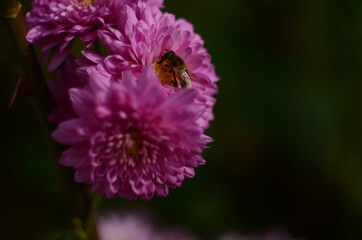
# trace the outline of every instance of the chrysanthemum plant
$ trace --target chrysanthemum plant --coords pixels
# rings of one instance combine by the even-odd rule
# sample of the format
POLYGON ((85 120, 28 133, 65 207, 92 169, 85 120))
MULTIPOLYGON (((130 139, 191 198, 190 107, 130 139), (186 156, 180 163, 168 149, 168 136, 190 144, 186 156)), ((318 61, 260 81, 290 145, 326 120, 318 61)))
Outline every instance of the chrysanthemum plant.
MULTIPOLYGON (((217 92, 216 82, 218 78, 211 63, 211 57, 203 46, 203 41, 199 35, 194 32, 192 24, 183 19, 176 19, 173 14, 161 11, 164 0, 34 0, 32 12, 26 13, 26 22, 28 29, 26 40, 32 44, 41 45, 41 63, 47 66, 47 70, 56 72, 56 79, 48 83, 51 94, 56 103, 55 108, 50 112, 48 120, 58 125, 51 135, 54 140, 69 147, 56 158, 61 165, 75 169, 74 180, 64 180, 65 188, 76 189, 65 194, 81 194, 86 205, 87 213, 74 212, 73 217, 80 220, 80 225, 83 230, 93 226, 90 212, 93 208, 87 192, 83 191, 84 187, 74 187, 74 181, 90 188, 90 193, 109 198, 119 196, 133 201, 138 197, 147 201, 151 200, 154 196, 165 197, 169 194, 169 188, 179 187, 185 178, 191 178, 195 176, 194 168, 206 163, 200 154, 212 139, 204 134, 205 129, 209 127, 209 121, 213 119, 212 109, 215 101, 212 95, 217 92), (84 42, 84 49, 78 49, 77 57, 71 56, 71 50, 75 41, 84 42)), ((29 84, 32 92, 42 92, 42 98, 38 101, 38 107, 47 112, 44 102, 51 101, 47 94, 37 65, 33 64, 29 67, 38 69, 26 72, 24 80, 19 83, 21 87, 37 78, 38 84, 29 84)), ((86 230, 87 237, 96 239, 96 234, 91 230, 86 230)), ((8 0, 9 5, 20 7, 18 2, 8 0)), ((63 170, 59 172, 63 178, 67 178, 63 170)), ((71 209, 78 206, 70 201, 71 209)), ((33 55, 29 62, 36 62, 33 55)), ((17 52, 21 51, 18 46, 14 46, 17 52)), ((26 35, 14 36, 20 39, 26 35)), ((23 24, 20 18, 19 25, 23 24)))

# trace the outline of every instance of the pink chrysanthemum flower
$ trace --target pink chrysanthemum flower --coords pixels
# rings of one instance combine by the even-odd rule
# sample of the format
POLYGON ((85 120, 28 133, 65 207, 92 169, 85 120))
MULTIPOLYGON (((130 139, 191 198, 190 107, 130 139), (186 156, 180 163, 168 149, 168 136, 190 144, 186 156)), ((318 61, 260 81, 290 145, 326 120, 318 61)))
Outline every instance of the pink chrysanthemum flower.
POLYGON ((197 238, 193 236, 187 231, 183 229, 178 229, 172 228, 164 230, 156 227, 153 219, 143 214, 131 213, 113 213, 104 214, 97 217, 96 222, 97 228, 99 235, 100 240, 196 240, 197 238))
POLYGON ((92 183, 92 192, 110 198, 119 195, 132 201, 139 196, 145 200, 150 200, 154 195, 161 196, 167 196, 169 187, 179 187, 185 178, 190 178, 194 176, 194 168, 204 163, 201 153, 211 139, 203 134, 203 130, 197 122, 199 117, 200 107, 192 103, 197 94, 195 89, 183 89, 171 96, 166 95, 163 91, 152 67, 147 66, 137 82, 130 72, 123 75, 121 81, 110 81, 109 77, 102 74, 97 68, 93 68, 89 84, 82 89, 71 89, 69 94, 78 117, 61 123, 53 134, 54 139, 63 144, 70 145, 71 148, 63 152, 60 161, 62 165, 74 167, 76 171, 75 178, 76 182, 92 183))
MULTIPOLYGON (((43 46, 42 51, 43 58, 42 61, 44 63, 51 49, 56 48, 50 60, 48 67, 48 72, 56 69, 65 59, 69 53, 72 46, 73 41, 77 38, 84 42, 89 46, 97 39, 97 30, 101 29, 114 24, 116 19, 119 14, 116 8, 120 5, 132 2, 142 2, 147 0, 34 0, 32 7, 32 11, 26 15, 26 20, 30 31, 27 36, 27 40, 31 43, 43 46)), ((153 8, 157 8, 162 6, 163 0, 152 0, 147 3, 153 8)))
MULTIPOLYGON (((168 83, 162 76, 166 76, 163 71, 164 67, 157 66, 166 49, 174 51, 185 63, 188 69, 191 81, 191 88, 196 89, 198 93, 194 103, 203 105, 205 109, 199 121, 200 125, 204 128, 209 127, 209 121, 213 119, 212 108, 216 100, 211 96, 218 91, 215 83, 218 79, 215 72, 214 67, 211 63, 211 58, 207 51, 203 46, 203 41, 199 35, 194 32, 192 24, 183 19, 175 20, 175 16, 171 14, 152 10, 146 3, 138 2, 137 4, 133 3, 120 6, 119 10, 120 14, 117 23, 116 28, 111 28, 99 30, 99 38, 109 51, 111 55, 104 58, 103 69, 114 75, 122 75, 123 71, 130 69, 135 73, 140 73, 145 65, 153 65, 160 78, 160 83, 168 83)), ((169 95, 181 89, 165 84, 164 89, 169 95)), ((94 57, 94 53, 84 52, 85 56, 90 60, 99 64, 99 57, 94 57)))

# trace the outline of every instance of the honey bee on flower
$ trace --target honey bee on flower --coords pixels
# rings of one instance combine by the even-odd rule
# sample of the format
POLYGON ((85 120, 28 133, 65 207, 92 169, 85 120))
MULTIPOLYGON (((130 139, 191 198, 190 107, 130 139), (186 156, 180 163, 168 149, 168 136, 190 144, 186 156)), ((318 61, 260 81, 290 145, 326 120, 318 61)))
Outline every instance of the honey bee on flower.
POLYGON ((175 54, 175 52, 171 50, 165 49, 166 52, 162 55, 160 60, 154 63, 154 68, 160 79, 160 82, 164 84, 172 85, 177 88, 179 83, 182 88, 191 88, 190 71, 185 63, 182 58, 175 54))

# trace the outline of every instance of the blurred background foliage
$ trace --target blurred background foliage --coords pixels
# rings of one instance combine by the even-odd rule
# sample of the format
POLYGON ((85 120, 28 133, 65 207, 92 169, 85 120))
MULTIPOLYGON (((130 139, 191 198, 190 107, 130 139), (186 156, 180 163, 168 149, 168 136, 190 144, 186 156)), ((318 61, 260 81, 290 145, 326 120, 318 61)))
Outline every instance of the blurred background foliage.
MULTIPOLYGON (((215 119, 207 133, 216 139, 204 153, 207 164, 197 169, 195 178, 186 180, 181 188, 171 191, 168 198, 155 198, 147 203, 140 200, 131 202, 118 198, 102 201, 101 209, 145 209, 154 213, 163 225, 188 227, 202 239, 212 239, 223 232, 233 230, 245 233, 260 232, 275 228, 285 228, 294 236, 302 236, 308 239, 355 239, 361 236, 360 229, 362 221, 362 78, 362 2, 355 0, 291 0, 187 0, 177 1, 165 0, 165 10, 190 21, 203 38, 221 79, 215 109, 215 119)), ((40 126, 26 98, 19 98, 9 110, 8 105, 16 80, 16 70, 7 42, 0 36, 1 116, 2 142, 0 146, 1 170, 1 239, 38 239, 46 233, 67 226, 67 211, 51 156, 40 126)), ((22 0, 25 12, 30 10, 30 1, 22 0)))

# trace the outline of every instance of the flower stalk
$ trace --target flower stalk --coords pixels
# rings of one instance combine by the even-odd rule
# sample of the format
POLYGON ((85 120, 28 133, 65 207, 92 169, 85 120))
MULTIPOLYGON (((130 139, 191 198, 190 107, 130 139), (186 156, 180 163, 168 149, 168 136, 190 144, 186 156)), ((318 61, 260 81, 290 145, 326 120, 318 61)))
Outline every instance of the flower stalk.
POLYGON ((24 16, 21 3, 16 0, 0 0, 0 23, 3 33, 15 57, 19 75, 30 89, 29 95, 30 101, 45 133, 52 153, 56 163, 62 187, 63 192, 66 197, 66 199, 72 219, 81 219, 82 227, 86 230, 88 240, 97 240, 98 238, 93 219, 95 209, 92 196, 87 185, 76 183, 73 179, 74 171, 68 168, 63 167, 57 162, 64 147, 51 140, 50 133, 54 128, 47 119, 50 112, 54 107, 54 101, 50 93, 40 67, 33 48, 26 40, 27 28, 24 20, 24 16))

